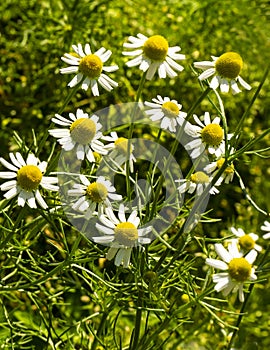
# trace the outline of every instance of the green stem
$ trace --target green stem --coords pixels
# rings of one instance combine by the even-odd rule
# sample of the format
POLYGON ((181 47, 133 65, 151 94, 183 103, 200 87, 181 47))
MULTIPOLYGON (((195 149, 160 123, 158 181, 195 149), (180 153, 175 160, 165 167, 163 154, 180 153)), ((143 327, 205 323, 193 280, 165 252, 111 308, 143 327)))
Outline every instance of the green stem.
MULTIPOLYGON (((202 101, 208 94, 211 90, 211 88, 207 87, 203 92, 201 95, 193 105, 188 112, 184 122, 182 126, 178 128, 175 140, 172 146, 172 148, 169 157, 168 157, 164 166, 164 173, 166 173, 169 165, 178 147, 178 140, 181 140, 181 138, 184 132, 185 124, 202 101)), ((152 219, 156 213, 156 209, 159 196, 161 190, 163 185, 163 175, 160 175, 158 182, 157 190, 156 190, 151 210, 150 215, 150 219, 152 219)))
POLYGON ((98 329, 94 338, 93 344, 92 345, 91 350, 95 350, 99 341, 99 337, 104 327, 105 322, 109 313, 104 311, 103 315, 100 322, 98 329))
POLYGON ((242 116, 234 132, 233 136, 230 141, 231 148, 232 147, 237 148, 236 142, 237 143, 238 143, 240 138, 239 135, 242 128, 242 126, 245 120, 249 114, 251 109, 261 90, 264 84, 269 72, 270 66, 270 64, 269 64, 266 69, 261 82, 260 83, 251 100, 248 106, 248 107, 242 116))
MULTIPOLYGON (((135 101, 135 105, 132 111, 131 120, 131 122, 129 126, 128 137, 127 157, 131 152, 131 141, 130 141, 133 135, 134 127, 134 120, 138 107, 138 103, 141 97, 142 92, 146 77, 146 72, 144 72, 141 78, 139 86, 136 94, 135 101)), ((126 190, 128 201, 131 201, 131 191, 130 176, 129 159, 127 159, 126 166, 126 190)))
MULTIPOLYGON (((189 214, 187 221, 183 223, 178 232, 170 244, 172 246, 177 243, 177 242, 182 234, 189 231, 187 230, 193 221, 197 211, 198 211, 203 202, 209 194, 209 191, 211 187, 215 185, 215 184, 218 180, 220 176, 226 168, 228 163, 228 159, 225 159, 224 163, 222 165, 210 184, 206 187, 204 191, 201 195, 198 200, 194 205, 192 209, 189 214), (186 224, 189 223, 188 225, 186 224)), ((156 271, 160 268, 163 262, 171 250, 170 248, 167 248, 157 262, 153 270, 156 271)), ((178 254, 178 252, 175 253, 178 254)))
MULTIPOLYGON (((68 104, 79 88, 81 86, 77 85, 76 87, 70 90, 63 104, 59 110, 58 110, 57 114, 61 114, 65 109, 68 104)), ((38 149, 36 153, 37 158, 38 157, 44 146, 48 137, 48 132, 44 133, 43 137, 40 142, 39 145, 38 149)), ((54 124, 52 122, 48 128, 49 130, 52 125, 54 124)))

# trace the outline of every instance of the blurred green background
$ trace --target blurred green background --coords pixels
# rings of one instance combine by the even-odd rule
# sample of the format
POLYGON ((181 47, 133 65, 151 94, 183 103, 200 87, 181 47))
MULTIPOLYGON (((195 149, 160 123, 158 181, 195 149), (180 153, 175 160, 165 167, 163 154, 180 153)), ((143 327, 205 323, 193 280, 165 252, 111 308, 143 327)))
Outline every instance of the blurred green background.
MULTIPOLYGON (((36 134, 37 144, 50 125, 50 118, 59 110, 69 91, 67 84, 71 79, 71 75, 60 75, 59 69, 66 66, 59 57, 72 50, 70 45, 89 42, 94 51, 102 46, 113 51, 109 64, 118 64, 119 70, 109 75, 120 84, 111 94, 100 89, 101 95, 95 99, 89 92, 79 91, 64 112, 73 111, 79 107, 92 112, 113 104, 133 101, 142 74, 137 68, 129 69, 124 65, 126 60, 121 54, 123 46, 129 35, 143 34, 150 36, 159 33, 168 39, 170 46, 180 45, 186 60, 183 64, 186 69, 175 79, 154 80, 145 84, 142 97, 149 101, 158 94, 177 99, 183 106, 184 111, 188 110, 200 93, 200 86, 190 67, 194 61, 210 60, 212 55, 218 56, 226 51, 236 51, 243 57, 244 67, 241 76, 254 88, 235 96, 230 94, 223 96, 230 132, 232 132, 249 103, 264 74, 270 55, 270 0, 205 0, 131 1, 127 0, 95 1, 79 0, 23 1, 6 0, 0 4, 0 62, 0 138, 1 142, 0 155, 6 159, 8 151, 18 149, 13 137, 15 131, 31 147, 36 134)), ((259 233, 259 227, 265 217, 253 208, 243 195, 235 178, 232 186, 224 187, 219 195, 211 200, 212 211, 209 216, 223 220, 216 223, 198 227, 198 234, 216 238, 227 234, 227 226, 235 222, 247 231, 259 233)), ((266 291, 259 285, 250 306, 253 315, 245 319, 246 332, 242 331, 245 344, 252 344, 251 349, 266 349, 270 346, 269 327, 269 282, 265 283, 266 291)), ((254 155, 245 155, 235 165, 242 175, 252 197, 260 207, 269 212, 270 174, 269 158, 264 159, 254 155)), ((270 127, 270 86, 269 76, 242 129, 241 145, 270 127)), ((66 310, 63 305, 49 315, 48 323, 55 317, 61 320, 55 326, 61 328, 66 319, 73 318, 77 321, 89 314, 92 306, 79 285, 80 277, 71 275, 76 282, 63 296, 63 300, 69 305, 66 310)), ((7 309, 12 311, 14 299, 22 305, 13 316, 18 325, 26 322, 25 314, 30 310, 29 323, 32 327, 35 322, 32 318, 36 303, 27 297, 27 293, 17 291, 16 297, 8 302, 7 309)), ((14 349, 43 349, 44 344, 38 340, 38 329, 33 328, 30 342, 23 347, 14 345, 14 349)), ((210 338, 214 328, 210 322, 199 342, 208 349, 212 349, 216 341, 210 338)), ((83 349, 82 340, 85 335, 80 334, 69 343, 70 349, 83 349)), ((61 282, 54 280, 52 284, 48 281, 44 293, 47 287, 54 294, 61 293, 61 282)), ((201 115, 206 110, 215 111, 206 99, 195 113, 201 115)), ((184 345, 176 349, 195 349, 196 344, 192 339, 184 345)), ((262 148, 270 147, 270 139, 268 135, 258 146, 262 148)), ((49 155, 51 142, 49 138, 43 153, 49 155)), ((176 335, 170 348, 178 346, 176 335)), ((66 275, 63 283, 69 283, 66 275)), ((92 329, 86 327, 85 334, 92 329)), ((97 252, 93 258, 99 258, 97 252)))

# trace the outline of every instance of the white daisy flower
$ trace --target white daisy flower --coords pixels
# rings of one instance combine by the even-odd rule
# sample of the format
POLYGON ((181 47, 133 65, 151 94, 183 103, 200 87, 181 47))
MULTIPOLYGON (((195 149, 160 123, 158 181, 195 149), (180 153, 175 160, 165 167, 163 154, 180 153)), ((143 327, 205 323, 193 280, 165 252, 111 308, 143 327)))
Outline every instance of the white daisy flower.
POLYGON ((176 124, 182 125, 187 114, 187 113, 181 111, 182 105, 175 100, 170 100, 169 96, 163 98, 158 94, 157 97, 152 99, 153 102, 145 102, 146 106, 152 108, 144 112, 149 115, 151 120, 154 121, 161 120, 160 128, 164 129, 168 129, 172 132, 176 132, 176 124))
POLYGON ((240 247, 242 249, 245 251, 249 251, 253 249, 254 249, 259 252, 262 250, 262 247, 257 244, 256 243, 259 237, 257 234, 252 233, 246 234, 242 228, 239 228, 237 229, 233 227, 230 228, 230 229, 233 234, 239 238, 236 240, 240 247))
POLYGON ((48 130, 49 134, 58 139, 58 141, 62 147, 65 151, 69 151, 76 147, 76 154, 78 159, 82 161, 85 157, 91 162, 95 162, 94 151, 102 155, 107 154, 103 144, 99 139, 102 137, 102 133, 99 130, 103 127, 98 121, 99 117, 95 115, 90 116, 86 113, 84 113, 81 109, 77 109, 76 115, 69 113, 69 119, 65 118, 58 114, 55 114, 55 117, 51 119, 54 123, 69 128, 54 129, 48 130))
MULTIPOLYGON (((103 136, 103 140, 110 141, 110 143, 105 146, 105 149, 109 151, 108 157, 110 158, 116 163, 120 166, 128 161, 129 161, 129 167, 131 172, 135 171, 134 170, 134 162, 136 162, 136 159, 133 153, 134 149, 134 147, 130 142, 130 145, 128 145, 128 139, 123 137, 118 137, 117 133, 116 132, 112 132, 111 131, 110 136, 103 136)), ((125 163, 124 170, 126 165, 125 163)))
POLYGON ((5 198, 10 199, 18 195, 18 205, 23 207, 26 203, 31 208, 37 208, 36 200, 43 209, 47 209, 48 206, 42 197, 38 186, 50 191, 56 191, 60 188, 56 185, 55 185, 58 181, 57 177, 53 177, 43 176, 47 167, 47 162, 42 162, 32 154, 28 154, 26 161, 25 161, 20 153, 16 152, 15 154, 11 153, 9 155, 12 164, 0 157, 0 163, 11 171, 0 172, 0 178, 7 179, 13 179, 6 182, 0 186, 1 191, 7 191, 4 195, 5 198))
POLYGON ((239 75, 243 65, 242 57, 238 53, 232 52, 228 52, 223 54, 219 57, 211 56, 213 61, 209 61, 195 62, 194 65, 197 68, 204 70, 204 72, 199 76, 199 80, 204 80, 210 77, 215 76, 211 79, 210 86, 212 89, 216 89, 220 87, 221 92, 225 93, 229 92, 230 87, 234 95, 242 91, 238 88, 238 82, 244 89, 250 90, 251 86, 242 79, 240 75, 239 75))
POLYGON ((137 216, 137 212, 135 209, 126 219, 125 209, 123 204, 120 204, 119 208, 118 217, 115 216, 111 208, 105 208, 105 215, 101 215, 99 219, 101 223, 96 223, 96 228, 104 235, 99 237, 93 237, 93 240, 97 243, 110 245, 106 258, 109 260, 115 259, 115 265, 118 266, 122 264, 125 268, 129 266, 131 253, 133 248, 144 244, 148 244, 152 241, 145 236, 152 231, 152 227, 138 228, 141 219, 137 216))
POLYGON ((83 90, 87 90, 90 87, 94 96, 99 96, 98 82, 106 91, 111 91, 113 88, 119 86, 116 82, 103 73, 103 71, 108 72, 113 72, 118 69, 118 65, 108 66, 102 66, 111 56, 112 52, 102 47, 94 53, 92 53, 89 43, 85 45, 84 50, 81 44, 76 45, 71 45, 75 52, 75 54, 65 53, 61 59, 66 63, 70 65, 69 67, 60 69, 60 73, 65 74, 69 74, 76 73, 76 76, 69 82, 68 86, 72 88, 76 85, 82 82, 81 86, 83 90))
MULTIPOLYGON (((205 189, 210 183, 211 185, 212 177, 209 177, 206 173, 202 171, 199 171, 192 174, 189 179, 183 179, 175 180, 175 182, 179 182, 181 185, 177 188, 180 194, 187 192, 191 194, 195 192, 196 189, 198 195, 201 195, 205 189)), ((211 187, 209 191, 209 193, 214 195, 215 194, 219 193, 218 189, 214 186, 218 186, 220 184, 218 181, 216 185, 211 187)))
POLYGON ((177 53, 182 49, 178 46, 170 47, 167 41, 163 36, 157 35, 152 36, 149 38, 139 33, 136 37, 131 36, 128 38, 129 42, 123 44, 124 48, 131 49, 136 49, 133 51, 124 51, 122 55, 131 56, 136 56, 135 58, 125 64, 129 67, 139 66, 139 69, 146 73, 147 70, 146 79, 151 80, 156 72, 157 71, 160 78, 166 78, 167 74, 171 79, 177 76, 175 70, 180 72, 185 68, 174 61, 185 60, 185 55, 177 53))
POLYGON ((264 240, 265 239, 269 239, 270 237, 270 222, 266 221, 264 221, 264 225, 261 226, 261 230, 265 231, 267 233, 263 235, 264 240))
POLYGON ((252 266, 257 256, 257 253, 254 249, 249 251, 249 253, 245 256, 239 252, 236 241, 232 241, 228 246, 228 250, 225 249, 222 244, 215 244, 215 249, 217 254, 223 261, 215 259, 209 258, 206 259, 206 264, 213 267, 224 271, 224 272, 213 274, 213 282, 216 283, 215 288, 217 292, 223 291, 223 295, 226 296, 230 293, 234 293, 238 291, 238 294, 240 302, 244 302, 244 298, 243 287, 245 282, 249 280, 254 281, 258 278, 255 274, 255 270, 252 266))
POLYGON ((98 176, 95 182, 90 183, 86 176, 80 174, 81 183, 74 184, 72 189, 67 191, 69 196, 73 196, 80 197, 72 206, 73 209, 78 211, 85 212, 85 218, 90 219, 93 215, 97 208, 100 216, 104 211, 104 207, 111 207, 111 201, 118 201, 122 199, 122 196, 115 193, 116 189, 109 180, 106 180, 104 176, 98 176))
MULTIPOLYGON (((205 149, 212 155, 219 157, 225 153, 225 149, 224 132, 220 125, 220 117, 215 117, 212 122, 211 120, 209 112, 205 112, 204 117, 204 123, 195 115, 193 115, 195 122, 199 125, 193 125, 189 123, 185 126, 186 133, 195 139, 185 145, 186 150, 189 151, 191 150, 190 156, 193 158, 197 158, 205 149)), ((232 135, 227 135, 229 139, 232 135)))
MULTIPOLYGON (((210 163, 206 166, 205 166, 204 170, 207 174, 211 174, 211 177, 214 178, 217 173, 224 163, 225 162, 225 158, 222 156, 216 160, 210 163)), ((226 167, 224 171, 220 176, 221 182, 223 182, 223 181, 227 184, 229 184, 233 179, 235 171, 233 163, 231 163, 226 167)))

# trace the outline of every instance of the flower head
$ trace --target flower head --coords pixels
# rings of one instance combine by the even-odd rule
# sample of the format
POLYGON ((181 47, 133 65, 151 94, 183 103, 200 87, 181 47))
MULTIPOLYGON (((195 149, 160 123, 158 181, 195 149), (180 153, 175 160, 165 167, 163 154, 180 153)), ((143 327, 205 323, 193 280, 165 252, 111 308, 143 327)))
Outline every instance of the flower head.
POLYGON ((248 254, 244 256, 238 249, 236 241, 232 241, 228 247, 228 251, 224 248, 222 244, 215 244, 215 250, 218 255, 222 260, 220 260, 209 258, 206 259, 206 264, 215 268, 223 270, 224 272, 213 274, 213 280, 215 284, 216 282, 215 289, 218 292, 223 291, 223 295, 226 296, 231 292, 236 293, 238 290, 239 299, 242 303, 244 301, 244 297, 243 288, 244 283, 250 280, 253 281, 257 279, 255 274, 255 270, 252 266, 257 256, 257 253, 254 249, 250 250, 248 254))
POLYGON ((85 218, 87 219, 91 218, 96 210, 97 208, 100 216, 104 212, 104 208, 112 205, 111 201, 118 201, 122 199, 122 196, 115 193, 116 189, 109 180, 106 180, 104 176, 99 176, 94 182, 90 183, 86 176, 80 174, 81 183, 77 183, 73 185, 73 189, 69 190, 68 193, 69 196, 75 196, 80 198, 76 200, 72 207, 74 209, 85 213, 85 218))
POLYGON ((112 72, 118 69, 118 65, 110 66, 105 66, 103 65, 110 57, 112 53, 110 50, 107 50, 103 47, 94 53, 92 53, 89 43, 85 45, 84 50, 81 44, 76 45, 71 45, 75 52, 75 54, 65 53, 61 59, 66 63, 70 65, 70 67, 60 69, 61 74, 67 74, 76 73, 76 76, 69 82, 68 86, 73 87, 78 84, 82 82, 81 86, 83 90, 87 90, 90 86, 94 96, 99 96, 98 83, 107 91, 111 91, 113 88, 118 86, 118 84, 102 72, 112 72))
POLYGON ((270 222, 266 221, 264 221, 264 225, 261 226, 261 230, 265 231, 267 233, 263 235, 264 240, 265 239, 269 239, 270 237, 270 222))
POLYGON ((180 72, 184 69, 182 66, 175 62, 175 60, 181 60, 185 59, 185 55, 177 53, 181 50, 179 46, 169 47, 168 41, 164 37, 160 35, 155 35, 148 38, 142 34, 138 34, 137 37, 130 36, 128 39, 129 41, 128 43, 124 43, 124 48, 131 49, 136 49, 133 51, 127 51, 123 52, 123 55, 130 56, 136 56, 135 58, 127 62, 128 67, 139 66, 139 69, 146 73, 147 70, 146 79, 151 80, 156 72, 157 70, 160 78, 166 78, 167 74, 171 78, 177 76, 175 70, 180 72))
POLYGON ((111 131, 110 136, 104 136, 103 139, 111 142, 105 146, 106 150, 111 151, 108 155, 108 157, 114 161, 118 166, 122 166, 122 164, 127 162, 128 160, 129 162, 129 167, 131 172, 135 171, 134 170, 134 162, 136 162, 136 159, 133 153, 134 149, 134 147, 131 142, 128 145, 128 139, 124 137, 118 137, 117 133, 116 132, 112 132, 111 131))
POLYGON ((126 219, 125 209, 123 204, 120 204, 119 208, 118 217, 116 217, 111 208, 105 208, 105 214, 100 216, 99 219, 101 223, 97 223, 96 227, 103 236, 93 237, 94 241, 101 244, 109 244, 110 247, 106 257, 110 260, 115 259, 115 265, 119 267, 122 263, 124 267, 129 267, 131 252, 134 247, 140 246, 143 244, 148 244, 151 242, 150 238, 144 237, 153 229, 150 227, 142 228, 138 228, 141 219, 137 216, 137 212, 135 209, 126 219))
POLYGON ((46 190, 55 191, 59 190, 57 185, 55 185, 59 180, 55 177, 49 177, 43 175, 47 167, 47 162, 42 162, 31 153, 27 157, 26 162, 20 153, 16 152, 15 154, 11 153, 9 155, 12 163, 7 162, 4 158, 0 158, 0 163, 11 171, 0 172, 0 178, 7 179, 13 179, 6 182, 0 186, 1 191, 7 191, 4 195, 5 198, 10 199, 18 195, 18 205, 23 207, 27 203, 30 208, 37 208, 36 201, 43 209, 47 209, 48 206, 41 195, 39 188, 40 186, 46 190))
POLYGON ((93 152, 95 151, 100 154, 103 155, 107 153, 102 142, 98 139, 102 137, 102 133, 99 131, 103 126, 98 122, 99 118, 95 115, 89 116, 88 114, 83 112, 81 109, 77 109, 76 115, 69 113, 69 119, 65 118, 57 113, 52 120, 54 123, 69 128, 53 129, 49 130, 49 134, 58 139, 58 141, 62 146, 62 148, 66 151, 72 150, 76 146, 76 154, 78 159, 83 160, 85 157, 85 155, 90 162, 95 162, 95 158, 93 152))
MULTIPOLYGON (((220 157, 206 166, 205 165, 204 171, 209 174, 214 178, 216 174, 217 174, 219 170, 223 165, 225 161, 225 160, 223 153, 220 157)), ((221 182, 223 181, 227 184, 233 180, 235 170, 234 167, 233 163, 232 163, 228 165, 220 176, 221 182)), ((230 153, 233 153, 233 149, 232 152, 230 153)))
MULTIPOLYGON (((201 195, 208 185, 211 184, 212 179, 213 178, 208 176, 205 172, 201 171, 197 171, 191 175, 189 179, 183 179, 177 180, 175 181, 180 183, 180 185, 178 188, 179 193, 181 194, 185 192, 187 192, 191 194, 195 192, 195 190, 197 191, 198 195, 201 195)), ((218 189, 214 186, 212 186, 209 191, 210 194, 215 194, 219 193, 218 189)), ((219 183, 216 184, 219 185, 219 183)))
POLYGON ((237 82, 245 89, 250 90, 251 86, 243 80, 239 74, 240 74, 243 64, 242 58, 238 53, 232 52, 226 52, 219 57, 211 56, 214 61, 209 61, 195 62, 194 65, 197 68, 204 70, 204 72, 200 74, 199 79, 204 80, 214 75, 210 83, 210 87, 213 89, 220 87, 221 92, 227 93, 231 87, 232 93, 236 94, 242 91, 239 88, 237 82))
POLYGON ((236 240, 240 247, 244 252, 250 251, 250 250, 254 249, 259 252, 262 250, 262 247, 255 243, 258 240, 259 236, 253 233, 246 234, 242 228, 239 228, 237 229, 233 227, 230 228, 230 229, 233 234, 239 239, 236 239, 236 240))
MULTIPOLYGON (((204 117, 204 123, 195 115, 193 116, 195 121, 196 121, 197 125, 187 124, 185 129, 188 134, 195 139, 185 145, 186 150, 192 150, 190 156, 193 158, 197 158, 206 148, 209 153, 214 156, 219 157, 225 152, 224 145, 224 132, 220 125, 220 117, 215 117, 212 122, 211 120, 209 112, 205 112, 204 117)), ((227 135, 230 137, 232 135, 227 135)))
POLYGON ((151 100, 154 102, 145 102, 146 106, 152 108, 145 111, 146 115, 150 115, 150 119, 153 121, 161 120, 161 129, 168 129, 172 132, 175 132, 177 123, 182 126, 185 117, 186 117, 187 113, 181 111, 182 105, 175 100, 170 100, 169 96, 163 98, 159 95, 151 100))

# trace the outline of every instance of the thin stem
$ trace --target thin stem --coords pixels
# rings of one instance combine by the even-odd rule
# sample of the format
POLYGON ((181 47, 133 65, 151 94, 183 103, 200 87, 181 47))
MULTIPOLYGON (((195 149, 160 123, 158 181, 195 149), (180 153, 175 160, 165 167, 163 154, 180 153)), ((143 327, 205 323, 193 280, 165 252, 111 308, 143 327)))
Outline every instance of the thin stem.
POLYGON ((251 100, 248 106, 248 107, 242 116, 234 132, 234 134, 231 140, 230 141, 231 147, 237 148, 236 147, 236 142, 239 142, 240 137, 239 137, 240 131, 245 120, 248 116, 250 112, 250 110, 258 96, 261 90, 268 75, 270 67, 270 64, 269 64, 266 69, 261 82, 260 83, 251 100), (237 138, 238 136, 238 139, 235 138, 237 138))
MULTIPOLYGON (((134 127, 134 121, 135 117, 138 107, 138 103, 141 97, 142 92, 146 77, 146 72, 144 72, 141 78, 139 86, 136 94, 135 101, 135 105, 132 111, 131 120, 131 122, 129 126, 128 135, 128 136, 127 158, 131 153, 131 139, 133 135, 134 127)), ((129 165, 130 161, 131 160, 127 159, 126 166, 126 188, 128 200, 129 202, 131 199, 131 193, 130 174, 130 169, 129 165)))
MULTIPOLYGON (((76 87, 70 90, 63 104, 59 110, 58 110, 57 114, 61 114, 64 110, 74 95, 77 91, 79 87, 79 85, 76 86, 76 87)), ((38 149, 36 153, 37 158, 38 156, 42 150, 48 137, 48 132, 47 132, 45 133, 44 133, 43 137, 40 142, 39 145, 38 149)), ((52 123, 51 123, 48 129, 54 124, 52 123)))
MULTIPOLYGON (((168 167, 177 149, 178 145, 178 140, 181 140, 185 128, 185 124, 193 113, 197 107, 206 96, 207 96, 211 89, 210 87, 207 87, 203 92, 201 95, 193 105, 188 112, 184 122, 182 126, 178 128, 175 140, 172 146, 172 148, 169 157, 168 157, 164 166, 164 173, 166 173, 168 169, 168 167)), ((154 217, 159 196, 161 190, 163 185, 163 175, 160 175, 158 182, 157 190, 156 190, 152 206, 150 216, 150 220, 154 217)))

